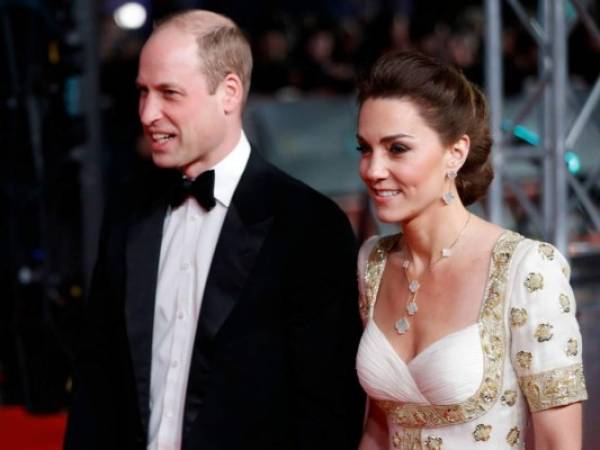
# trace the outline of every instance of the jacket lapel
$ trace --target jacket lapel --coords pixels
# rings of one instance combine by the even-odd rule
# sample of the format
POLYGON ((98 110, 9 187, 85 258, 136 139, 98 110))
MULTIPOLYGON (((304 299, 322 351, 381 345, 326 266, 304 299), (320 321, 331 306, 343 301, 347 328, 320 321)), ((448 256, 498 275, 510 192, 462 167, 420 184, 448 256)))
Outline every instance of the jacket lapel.
POLYGON ((206 350, 225 322, 239 300, 244 286, 265 239, 272 225, 272 204, 268 187, 269 166, 253 151, 233 197, 220 234, 206 284, 198 323, 189 375, 185 410, 183 435, 185 439, 198 412, 198 408, 202 401, 203 377, 207 370, 206 350))
POLYGON ((147 430, 149 418, 149 401, 154 310, 161 243, 164 220, 167 209, 167 195, 169 186, 164 184, 165 176, 156 179, 153 192, 140 192, 137 214, 132 219, 129 226, 126 253, 126 270, 125 313, 126 325, 137 392, 138 403, 143 429, 147 430))
POLYGON ((255 224, 245 224, 241 217, 239 209, 234 206, 229 209, 222 228, 209 273, 203 299, 196 337, 196 342, 202 342, 207 339, 213 339, 226 320, 239 298, 247 278, 264 240, 271 224, 270 218, 255 224))
MULTIPOLYGON (((213 339, 225 321, 238 300, 250 271, 271 226, 272 218, 272 207, 267 186, 268 165, 253 151, 233 197, 218 240, 205 288, 196 336, 196 344, 200 343, 207 339, 213 339)), ((194 357, 198 350, 198 345, 195 345, 194 357)))

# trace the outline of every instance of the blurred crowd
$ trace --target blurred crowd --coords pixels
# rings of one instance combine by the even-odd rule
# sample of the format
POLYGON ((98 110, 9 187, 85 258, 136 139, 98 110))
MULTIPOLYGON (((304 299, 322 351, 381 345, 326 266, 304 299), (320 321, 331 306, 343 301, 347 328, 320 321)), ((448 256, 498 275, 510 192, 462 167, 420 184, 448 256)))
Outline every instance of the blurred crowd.
MULTIPOLYGON (((352 92, 356 76, 384 51, 416 49, 458 66, 474 83, 483 84, 483 59, 485 22, 483 1, 440 2, 403 0, 391 2, 326 2, 329 8, 294 7, 292 1, 284 8, 272 6, 278 2, 252 2, 258 13, 246 7, 228 11, 227 4, 233 2, 215 2, 214 9, 228 14, 238 21, 248 34, 253 46, 255 61, 252 90, 253 94, 284 97, 307 94, 348 94, 352 92)), ((519 94, 527 80, 537 77, 538 63, 538 52, 536 43, 508 6, 504 4, 502 9, 505 94, 510 95, 519 94)), ((592 83, 600 70, 600 49, 579 21, 571 32, 569 42, 570 73, 585 83, 592 83)), ((108 17, 101 42, 103 59, 109 76, 111 63, 116 62, 122 76, 123 60, 135 60, 146 30, 139 33, 138 39, 132 39, 131 32, 118 31, 108 17)), ((170 10, 157 1, 154 15, 169 14, 170 10)), ((536 6, 534 1, 529 14, 536 16, 536 6)), ((110 76, 104 80, 110 83, 110 76)))

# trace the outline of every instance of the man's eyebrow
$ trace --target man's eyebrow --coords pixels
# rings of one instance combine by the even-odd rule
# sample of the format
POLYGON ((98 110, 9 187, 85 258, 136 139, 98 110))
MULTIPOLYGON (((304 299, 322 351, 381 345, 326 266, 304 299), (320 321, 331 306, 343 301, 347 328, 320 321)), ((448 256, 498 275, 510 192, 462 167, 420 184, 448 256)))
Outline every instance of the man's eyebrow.
POLYGON ((161 83, 157 85, 157 88, 161 90, 168 89, 179 89, 180 91, 181 87, 178 84, 167 82, 163 83, 161 83))
MULTIPOLYGON (((172 89, 183 90, 180 86, 174 83, 166 82, 157 85, 156 88, 159 90, 172 89)), ((147 86, 148 85, 139 81, 135 81, 137 82, 135 83, 138 88, 146 88, 147 86)))

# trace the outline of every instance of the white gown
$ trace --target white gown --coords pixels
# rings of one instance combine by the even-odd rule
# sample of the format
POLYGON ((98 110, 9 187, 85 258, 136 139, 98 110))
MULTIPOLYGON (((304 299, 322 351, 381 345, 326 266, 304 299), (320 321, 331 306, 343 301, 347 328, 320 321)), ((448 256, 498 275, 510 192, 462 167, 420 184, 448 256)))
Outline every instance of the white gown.
POLYGON ((581 360, 581 337, 575 315, 575 303, 569 281, 569 267, 563 256, 551 245, 527 239, 507 230, 498 240, 492 253, 489 276, 478 322, 446 336, 431 344, 407 364, 399 356, 372 318, 373 310, 388 251, 401 236, 373 237, 364 243, 359 254, 359 281, 361 296, 361 313, 365 327, 357 355, 357 371, 361 384, 371 399, 386 413, 389 431, 389 449, 461 450, 474 448, 491 449, 523 449, 528 411, 537 411, 585 400, 587 396, 581 360))

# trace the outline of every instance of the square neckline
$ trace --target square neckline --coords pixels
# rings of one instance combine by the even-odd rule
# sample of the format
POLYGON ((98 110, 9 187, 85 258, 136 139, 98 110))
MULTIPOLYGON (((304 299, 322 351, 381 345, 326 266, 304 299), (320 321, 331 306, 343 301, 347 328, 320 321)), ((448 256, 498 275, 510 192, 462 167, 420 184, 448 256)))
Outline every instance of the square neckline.
MULTIPOLYGON (((389 348, 400 362, 405 366, 409 368, 412 363, 424 353, 430 350, 431 346, 436 346, 446 338, 468 330, 476 325, 480 328, 482 320, 484 308, 489 290, 491 286, 493 269, 494 269, 494 256, 497 252, 504 237, 512 232, 506 229, 502 231, 495 241, 489 257, 487 274, 482 297, 480 301, 478 317, 476 321, 449 333, 433 341, 420 351, 414 355, 409 361, 405 361, 394 347, 392 343, 375 320, 373 316, 375 307, 379 296, 379 287, 387 266, 389 250, 385 255, 383 262, 384 267, 377 281, 377 288, 372 305, 370 305, 368 313, 367 321, 373 324, 376 330, 386 342, 389 348)), ((394 246, 401 238, 403 233, 398 233, 394 242, 394 246)))

